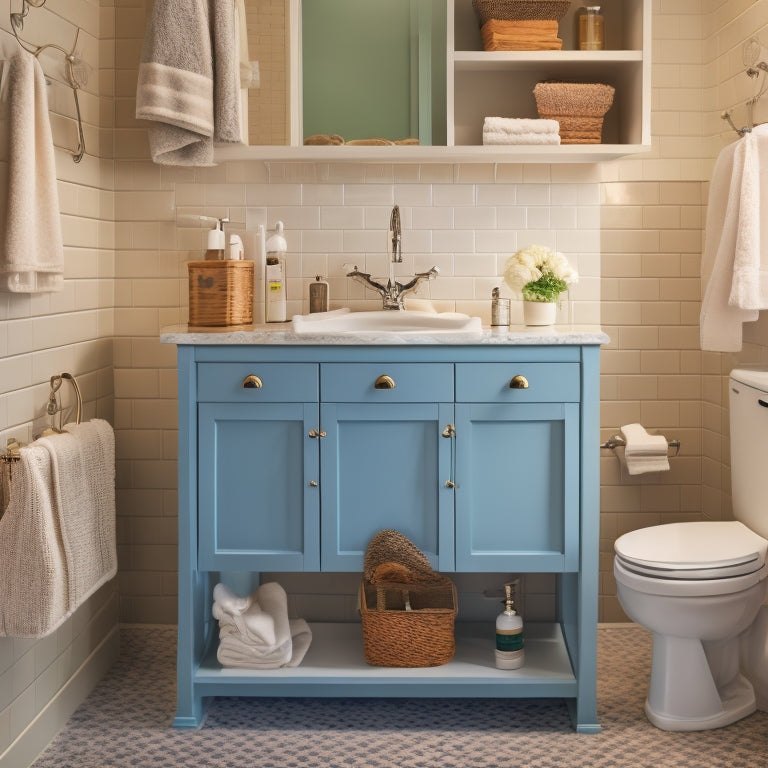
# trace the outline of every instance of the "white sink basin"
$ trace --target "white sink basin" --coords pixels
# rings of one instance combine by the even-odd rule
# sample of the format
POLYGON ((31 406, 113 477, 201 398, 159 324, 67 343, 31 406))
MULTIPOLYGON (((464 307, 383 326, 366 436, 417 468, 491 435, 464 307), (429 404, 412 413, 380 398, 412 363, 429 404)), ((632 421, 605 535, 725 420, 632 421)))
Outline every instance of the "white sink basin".
POLYGON ((353 312, 347 309, 341 309, 328 312, 294 316, 292 320, 293 330, 297 335, 378 335, 385 334, 408 335, 430 335, 441 334, 464 335, 476 335, 482 333, 481 318, 458 313, 439 313, 424 311, 392 310, 353 312))

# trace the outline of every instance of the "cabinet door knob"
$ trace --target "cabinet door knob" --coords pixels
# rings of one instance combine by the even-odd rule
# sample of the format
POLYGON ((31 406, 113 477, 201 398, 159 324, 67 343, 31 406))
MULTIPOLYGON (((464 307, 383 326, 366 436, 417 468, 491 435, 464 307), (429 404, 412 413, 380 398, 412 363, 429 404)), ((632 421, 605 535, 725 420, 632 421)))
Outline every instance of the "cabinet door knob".
POLYGON ((526 377, 522 375, 515 375, 511 380, 509 384, 509 388, 516 389, 525 389, 529 388, 529 383, 526 377))
POLYGON ((308 484, 311 487, 317 487, 318 485, 317 481, 313 480, 310 480, 308 484))
POLYGON ((253 388, 257 389, 262 388, 263 384, 262 380, 258 376, 251 374, 244 379, 242 383, 242 387, 250 389, 253 388))
POLYGON ((321 438, 326 437, 327 433, 322 430, 315 430, 313 427, 308 433, 309 438, 321 438))
POLYGON ((374 384, 374 388, 379 389, 394 389, 396 386, 394 379, 388 375, 380 375, 376 380, 374 384))
POLYGON ((455 484, 453 481, 449 480, 448 479, 445 483, 445 487, 451 489, 455 488, 455 484))

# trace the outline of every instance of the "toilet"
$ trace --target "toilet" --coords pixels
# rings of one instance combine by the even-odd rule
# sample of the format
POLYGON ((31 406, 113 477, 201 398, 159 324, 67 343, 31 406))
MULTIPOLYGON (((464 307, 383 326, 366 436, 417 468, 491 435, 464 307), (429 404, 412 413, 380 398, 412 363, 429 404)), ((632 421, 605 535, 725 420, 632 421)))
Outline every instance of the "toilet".
POLYGON ((631 531, 615 541, 614 571, 619 600, 627 616, 653 633, 653 655, 650 686, 644 709, 649 721, 659 728, 671 731, 691 731, 723 727, 761 708, 768 710, 768 568, 765 557, 768 546, 768 368, 744 368, 732 370, 729 381, 731 466, 733 521, 672 523, 631 531))

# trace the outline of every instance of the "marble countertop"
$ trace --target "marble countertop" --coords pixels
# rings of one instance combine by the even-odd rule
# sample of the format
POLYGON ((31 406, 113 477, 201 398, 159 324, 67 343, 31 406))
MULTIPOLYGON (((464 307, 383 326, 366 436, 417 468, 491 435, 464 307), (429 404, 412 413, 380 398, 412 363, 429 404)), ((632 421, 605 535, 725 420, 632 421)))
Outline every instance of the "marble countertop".
POLYGON ((420 333, 371 333, 355 334, 351 333, 317 336, 299 335, 294 332, 290 322, 228 328, 201 328, 184 325, 169 326, 161 330, 161 342, 180 345, 301 345, 306 346, 357 345, 386 346, 399 345, 442 345, 446 346, 467 345, 600 345, 608 343, 611 339, 597 326, 556 325, 543 327, 511 326, 508 330, 484 329, 480 334, 420 333))

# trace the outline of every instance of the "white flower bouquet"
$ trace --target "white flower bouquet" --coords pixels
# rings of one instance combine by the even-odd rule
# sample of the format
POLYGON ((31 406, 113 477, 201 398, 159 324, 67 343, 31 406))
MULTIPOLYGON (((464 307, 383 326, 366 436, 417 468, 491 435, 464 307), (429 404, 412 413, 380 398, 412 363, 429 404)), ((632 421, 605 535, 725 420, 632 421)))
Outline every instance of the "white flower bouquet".
POLYGON ((514 291, 521 292, 524 300, 532 302, 556 302, 560 294, 566 290, 569 285, 578 282, 578 275, 563 255, 541 245, 528 245, 509 258, 505 266, 504 277, 505 283, 514 291))

